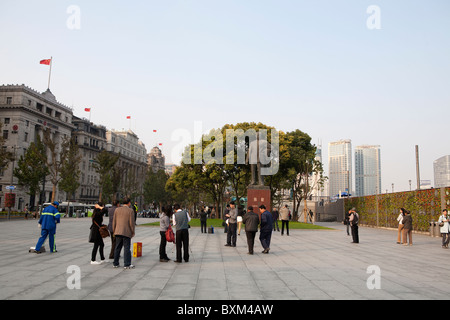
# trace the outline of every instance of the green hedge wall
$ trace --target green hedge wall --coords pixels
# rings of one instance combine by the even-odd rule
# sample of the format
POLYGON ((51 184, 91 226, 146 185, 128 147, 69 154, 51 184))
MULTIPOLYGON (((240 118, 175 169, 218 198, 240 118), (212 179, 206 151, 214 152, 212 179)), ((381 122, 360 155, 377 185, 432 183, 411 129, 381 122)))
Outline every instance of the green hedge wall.
POLYGON ((383 194, 361 197, 352 197, 345 200, 345 209, 347 213, 350 208, 355 207, 360 216, 360 223, 373 226, 397 228, 398 224, 397 219, 401 207, 410 211, 413 219, 413 229, 417 231, 429 231, 429 222, 433 220, 437 221, 443 209, 447 207, 450 203, 450 187, 445 188, 431 189, 383 194))

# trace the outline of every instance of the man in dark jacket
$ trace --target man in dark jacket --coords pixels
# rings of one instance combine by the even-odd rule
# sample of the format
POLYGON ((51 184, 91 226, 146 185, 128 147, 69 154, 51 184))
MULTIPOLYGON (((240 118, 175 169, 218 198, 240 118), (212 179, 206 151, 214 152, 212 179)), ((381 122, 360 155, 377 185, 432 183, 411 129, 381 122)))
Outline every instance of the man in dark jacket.
POLYGON ((254 207, 250 206, 248 208, 248 212, 244 215, 243 220, 244 225, 245 223, 245 230, 247 238, 248 250, 248 254, 253 255, 254 241, 256 233, 258 229, 259 221, 259 216, 255 213, 253 212, 253 208, 254 207))
POLYGON ((272 231, 273 221, 272 214, 268 211, 267 211, 265 206, 264 205, 260 205, 259 209, 261 214, 261 218, 260 239, 261 243, 264 249, 262 253, 268 254, 270 249, 270 244, 272 231))

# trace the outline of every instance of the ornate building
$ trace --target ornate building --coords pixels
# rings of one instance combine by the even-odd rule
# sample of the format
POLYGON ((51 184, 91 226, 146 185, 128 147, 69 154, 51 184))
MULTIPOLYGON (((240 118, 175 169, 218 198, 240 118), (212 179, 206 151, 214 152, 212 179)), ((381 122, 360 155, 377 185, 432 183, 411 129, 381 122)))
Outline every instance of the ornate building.
POLYGON ((166 167, 165 166, 165 157, 157 146, 155 146, 147 156, 147 161, 149 168, 150 168, 155 172, 161 170, 165 171, 166 167))

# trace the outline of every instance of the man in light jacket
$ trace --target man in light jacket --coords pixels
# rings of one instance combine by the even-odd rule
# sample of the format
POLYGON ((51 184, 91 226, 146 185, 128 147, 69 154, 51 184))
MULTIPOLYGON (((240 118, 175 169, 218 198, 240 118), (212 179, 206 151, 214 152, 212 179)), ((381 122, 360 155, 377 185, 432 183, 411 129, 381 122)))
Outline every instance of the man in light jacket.
POLYGON ((236 247, 237 233, 237 219, 238 213, 234 202, 230 202, 230 209, 229 213, 226 214, 226 217, 228 217, 228 225, 227 242, 225 246, 234 247, 236 247))
POLYGON ((289 236, 289 214, 290 212, 288 208, 288 205, 286 205, 281 209, 280 210, 280 218, 282 222, 281 236, 282 235, 284 234, 284 227, 286 226, 287 235, 289 236))
POLYGON ((442 223, 444 224, 440 227, 440 231, 442 238, 442 247, 448 249, 449 242, 450 238, 449 239, 450 227, 448 213, 447 209, 444 209, 441 216, 440 216, 438 221, 440 225, 442 223))
POLYGON ((135 267, 131 263, 131 239, 135 234, 135 225, 134 210, 130 208, 131 204, 130 198, 125 198, 122 202, 122 206, 117 208, 114 212, 113 223, 113 231, 116 238, 116 245, 114 254, 114 258, 113 267, 117 268, 119 265, 119 257, 123 246, 124 249, 124 269, 130 269, 135 267))

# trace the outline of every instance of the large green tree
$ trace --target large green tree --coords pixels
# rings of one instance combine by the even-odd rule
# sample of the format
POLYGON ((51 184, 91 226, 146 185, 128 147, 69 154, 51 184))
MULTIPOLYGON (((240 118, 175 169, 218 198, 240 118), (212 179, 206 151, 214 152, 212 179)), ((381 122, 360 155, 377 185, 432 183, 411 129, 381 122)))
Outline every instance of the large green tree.
POLYGON ((79 147, 75 142, 75 138, 71 137, 73 138, 67 139, 63 142, 62 149, 61 158, 62 162, 61 173, 62 178, 59 184, 60 189, 66 192, 67 201, 71 198, 76 191, 80 185, 79 179, 80 177, 81 171, 79 167, 82 157, 79 151, 79 147))
POLYGON ((92 165, 94 169, 99 175, 99 184, 100 188, 99 201, 101 201, 104 196, 108 201, 114 192, 114 181, 116 181, 117 174, 117 170, 115 168, 119 158, 121 154, 115 155, 105 150, 102 150, 97 156, 92 165))
POLYGON ((158 203, 160 208, 166 203, 170 202, 170 193, 166 189, 166 184, 169 178, 168 174, 163 170, 159 170, 155 173, 151 168, 147 172, 143 187, 144 191, 143 196, 144 194, 144 199, 145 203, 158 203))
MULTIPOLYGON (((17 167, 14 170, 14 175, 18 180, 18 185, 28 188, 28 194, 33 197, 39 193, 41 182, 49 172, 47 164, 42 155, 46 154, 45 146, 41 140, 39 134, 36 138, 36 142, 31 143, 23 155, 19 158, 17 167)), ((33 207, 36 203, 29 203, 33 207)))
MULTIPOLYGON (((325 180, 323 173, 323 168, 321 162, 315 159, 317 147, 311 143, 311 137, 307 134, 298 129, 287 133, 281 138, 280 145, 284 146, 280 150, 280 173, 285 180, 285 185, 290 185, 292 190, 294 205, 293 219, 297 220, 298 216, 298 209, 301 201, 308 198, 315 186, 310 184, 310 177, 314 175, 320 178, 315 181, 321 187, 325 180)), ((307 210, 306 205, 303 210, 307 210)))

